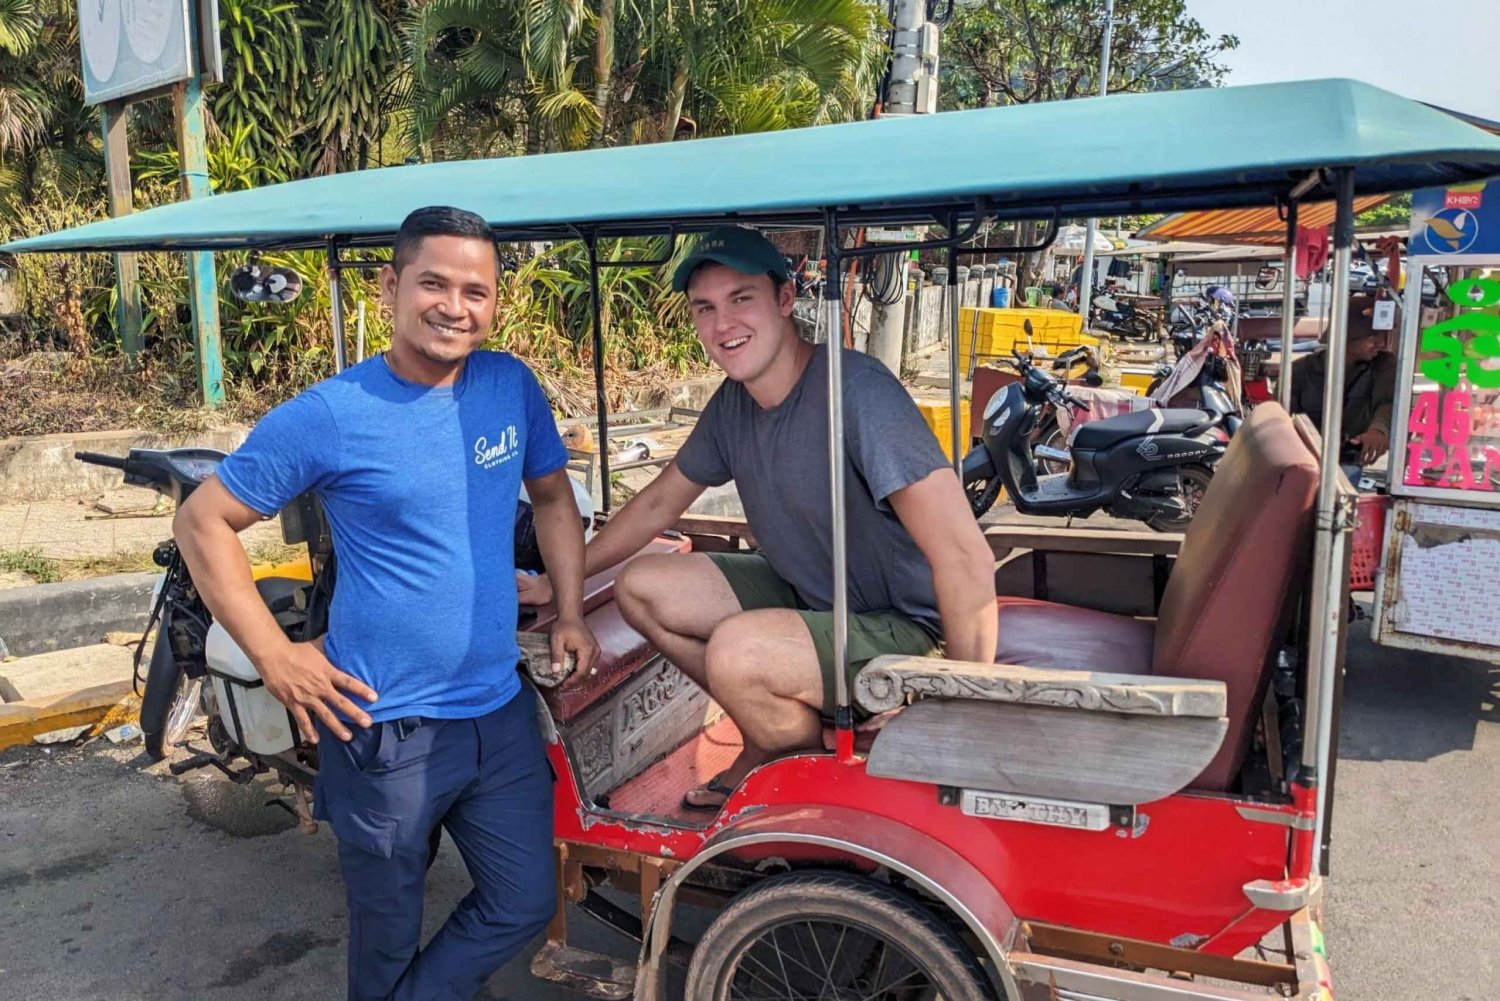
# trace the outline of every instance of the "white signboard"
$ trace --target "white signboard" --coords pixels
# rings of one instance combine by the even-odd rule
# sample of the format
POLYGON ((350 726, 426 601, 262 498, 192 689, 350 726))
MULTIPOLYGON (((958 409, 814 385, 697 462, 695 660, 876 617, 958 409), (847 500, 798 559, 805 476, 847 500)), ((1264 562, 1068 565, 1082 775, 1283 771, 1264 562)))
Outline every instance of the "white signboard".
POLYGON ((1489 660, 1500 660, 1500 617, 1494 612, 1493 597, 1500 589, 1500 511, 1398 500, 1394 508, 1387 535, 1386 569, 1377 598, 1376 640, 1387 645, 1451 653, 1489 660))
POLYGON ((188 0, 79 0, 79 29, 83 55, 82 64, 86 103, 91 105, 129 96, 189 78, 192 66, 188 0))

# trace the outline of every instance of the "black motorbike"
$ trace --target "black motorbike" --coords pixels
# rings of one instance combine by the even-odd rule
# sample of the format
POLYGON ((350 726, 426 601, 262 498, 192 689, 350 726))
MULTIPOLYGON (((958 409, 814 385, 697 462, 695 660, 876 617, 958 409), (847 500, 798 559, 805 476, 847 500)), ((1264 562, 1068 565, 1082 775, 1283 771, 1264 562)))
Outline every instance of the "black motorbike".
POLYGON ((1151 316, 1137 309, 1133 302, 1127 299, 1117 298, 1113 290, 1096 287, 1091 296, 1088 322, 1091 329, 1104 330, 1123 338, 1133 340, 1154 340, 1158 335, 1157 323, 1151 316))
MULTIPOLYGON (((214 753, 198 755, 172 765, 173 773, 213 764, 232 778, 246 783, 261 771, 274 771, 283 785, 309 787, 316 772, 315 748, 300 743, 276 755, 259 755, 244 748, 224 722, 210 685, 209 640, 214 618, 200 596, 174 539, 159 543, 152 557, 164 572, 156 588, 143 639, 136 652, 134 681, 141 699, 140 726, 147 755, 159 761, 185 740, 193 723, 201 715, 208 715, 207 736, 214 753), (229 762, 240 757, 250 762, 250 769, 232 769, 229 762), (146 660, 147 640, 154 629, 157 636, 146 660)), ((312 566, 319 569, 313 581, 268 576, 255 581, 258 593, 287 635, 295 641, 318 636, 325 632, 334 572, 328 529, 313 494, 303 494, 280 513, 284 540, 289 544, 306 543, 312 566)), ((127 484, 154 489, 180 505, 216 470, 226 454, 214 449, 190 447, 166 450, 134 449, 124 458, 85 452, 74 453, 79 461, 121 470, 127 484)))
POLYGON ((1102 510, 1116 517, 1138 519, 1158 531, 1180 531, 1190 522, 1239 421, 1226 397, 1209 391, 1205 399, 1206 410, 1158 409, 1130 413, 1077 426, 1068 443, 1068 472, 1039 476, 1030 437, 1045 406, 1085 409, 1086 403, 1070 395, 1056 377, 1033 364, 1029 357, 1017 351, 1013 362, 1022 379, 998 391, 990 400, 983 415, 982 441, 964 459, 962 480, 976 518, 990 509, 1003 488, 1021 514, 1080 517, 1102 510))

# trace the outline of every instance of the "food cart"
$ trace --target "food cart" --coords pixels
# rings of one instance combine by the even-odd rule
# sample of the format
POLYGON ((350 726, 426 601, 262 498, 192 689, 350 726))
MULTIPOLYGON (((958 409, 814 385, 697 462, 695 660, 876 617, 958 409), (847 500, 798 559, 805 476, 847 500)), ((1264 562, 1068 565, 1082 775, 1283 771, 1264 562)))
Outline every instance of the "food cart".
POLYGON ((1382 572, 1377 577, 1373 622, 1375 641, 1386 645, 1500 662, 1500 621, 1487 598, 1500 590, 1500 181, 1483 184, 1426 189, 1414 194, 1409 250, 1409 270, 1401 306, 1398 375, 1388 472, 1392 504, 1384 525, 1382 572), (1434 271, 1445 286, 1436 306, 1422 305, 1422 277, 1434 271))

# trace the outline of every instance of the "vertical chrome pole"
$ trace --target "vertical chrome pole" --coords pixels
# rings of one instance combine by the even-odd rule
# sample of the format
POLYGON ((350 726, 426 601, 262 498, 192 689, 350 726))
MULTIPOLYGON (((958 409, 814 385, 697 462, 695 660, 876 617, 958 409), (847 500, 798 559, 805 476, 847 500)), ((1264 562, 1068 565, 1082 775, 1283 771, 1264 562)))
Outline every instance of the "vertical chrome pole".
MULTIPOLYGON (((961 478, 964 453, 960 446, 959 391, 959 362, 958 357, 959 335, 958 254, 956 237, 957 227, 957 213, 950 213, 947 224, 949 242, 948 257, 947 297, 949 326, 949 369, 952 410, 951 430, 952 460, 955 471, 961 478)), ((971 352, 970 367, 971 372, 974 359, 971 352)), ((976 321, 978 315, 976 306, 976 321)))
POLYGON ((1321 477, 1318 495, 1309 634, 1306 734, 1302 750, 1302 772, 1307 783, 1315 786, 1318 805, 1314 845, 1321 851, 1329 807, 1327 781, 1330 763, 1333 704, 1336 689, 1340 638, 1345 610, 1346 582, 1342 577, 1347 524, 1338 508, 1344 377, 1346 362, 1351 250, 1354 224, 1353 203, 1354 181, 1352 168, 1341 168, 1335 175, 1337 206, 1334 237, 1331 320, 1328 336, 1322 431, 1321 477))
POLYGON ((604 337, 602 323, 602 310, 597 251, 597 235, 591 232, 587 239, 589 255, 595 390, 599 439, 597 447, 601 480, 600 493, 601 513, 607 518, 611 510, 611 490, 608 447, 608 407, 605 385, 604 337))
MULTIPOLYGON (((1097 218, 1091 217, 1086 221, 1084 254, 1079 286, 1079 312, 1082 319, 1082 332, 1087 333, 1095 265, 1094 241, 1097 233, 1097 218)), ((1099 92, 1100 97, 1107 96, 1114 20, 1114 0, 1106 0, 1105 20, 1103 29, 1099 92)))
POLYGON ((327 264, 328 270, 335 372, 343 372, 347 367, 348 363, 345 339, 345 319, 341 286, 341 272, 337 245, 335 241, 330 240, 327 245, 327 264))
POLYGON ((1283 271, 1284 287, 1283 294, 1282 337, 1277 392, 1280 405, 1290 413, 1294 334, 1296 321, 1295 300, 1297 257, 1296 240, 1298 213, 1298 203, 1294 198, 1288 205, 1287 232, 1283 271))
POLYGON ((836 213, 830 210, 825 215, 828 269, 825 296, 827 322, 824 342, 827 358, 834 629, 833 636, 833 655, 836 699, 835 724, 839 730, 852 730, 853 720, 846 666, 847 660, 848 612, 845 481, 845 448, 842 369, 842 345, 843 276, 839 254, 840 244, 836 213))

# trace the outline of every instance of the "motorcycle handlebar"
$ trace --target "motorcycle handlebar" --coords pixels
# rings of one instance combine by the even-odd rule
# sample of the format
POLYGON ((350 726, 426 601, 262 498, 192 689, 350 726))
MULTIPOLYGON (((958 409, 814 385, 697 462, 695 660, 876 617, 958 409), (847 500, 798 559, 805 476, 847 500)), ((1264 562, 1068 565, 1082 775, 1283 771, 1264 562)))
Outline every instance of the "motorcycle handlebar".
POLYGON ((127 459, 91 452, 75 452, 74 457, 77 461, 123 470, 127 467, 127 459))

